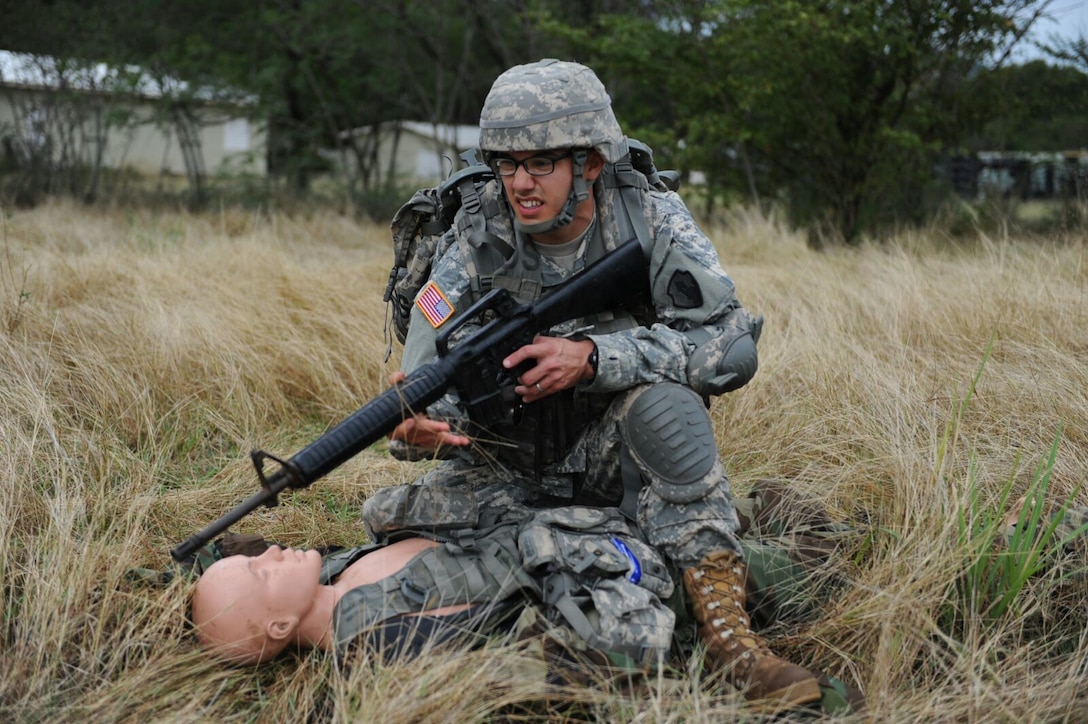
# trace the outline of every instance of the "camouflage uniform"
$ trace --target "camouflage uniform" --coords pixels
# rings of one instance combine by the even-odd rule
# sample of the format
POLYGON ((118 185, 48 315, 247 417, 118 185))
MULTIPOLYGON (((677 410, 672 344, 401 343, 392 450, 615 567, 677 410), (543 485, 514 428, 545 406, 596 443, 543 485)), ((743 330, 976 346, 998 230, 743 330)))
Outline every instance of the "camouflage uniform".
MULTIPOLYGON (((643 209, 652 238, 650 278, 654 309, 570 321, 550 330, 551 335, 590 339, 597 345, 599 362, 595 379, 526 406, 520 425, 470 425, 453 391, 426 411, 432 418, 448 420, 455 429, 468 431, 475 439, 472 451, 457 451, 424 478, 426 484, 465 486, 474 489, 500 482, 534 494, 512 493, 529 505, 563 504, 620 505, 625 495, 620 466, 626 449, 625 434, 634 400, 661 383, 690 387, 691 377, 703 373, 688 366, 701 343, 747 334, 755 322, 736 298, 734 284, 722 268, 715 249, 676 193, 648 189, 642 193, 643 209)), ((739 524, 730 502, 729 484, 712 439, 698 441, 698 454, 704 459, 698 480, 688 481, 685 495, 669 496, 676 484, 646 485, 625 508, 639 524, 649 541, 680 567, 694 565, 708 550, 740 550, 733 532, 739 524)), ((489 219, 489 230, 515 246, 515 256, 494 277, 494 286, 507 286, 524 303, 583 269, 586 263, 625 242, 616 197, 599 179, 594 190, 598 213, 572 269, 566 269, 536 251, 533 242, 507 218, 489 219)), ((478 274, 464 227, 454 226, 440 245, 445 251, 432 269, 431 278, 455 309, 462 311, 478 298, 478 274)), ((437 332, 417 307, 413 309, 401 367, 408 373, 434 360, 437 332)), ((661 466, 634 460, 646 482, 662 478, 661 466)), ((688 413, 710 427, 705 406, 687 405, 688 413)), ((496 182, 488 191, 505 205, 496 182)), ((452 342, 477 328, 466 324, 452 342)), ((394 455, 412 454, 394 445, 394 455)), ((705 353, 698 361, 707 364, 705 353)))
MULTIPOLYGON (((355 588, 339 601, 332 617, 337 659, 346 666, 356 646, 388 660, 417 655, 436 645, 480 645, 494 636, 513 636, 539 655, 544 665, 539 674, 554 684, 591 684, 611 675, 626 677, 645 673, 670 650, 684 659, 691 654, 695 634, 680 595, 670 596, 674 589, 663 559, 638 539, 615 510, 564 507, 535 511, 521 504, 525 489, 488 486, 477 493, 429 486, 405 485, 384 488, 366 500, 362 519, 372 544, 324 549, 320 583, 333 583, 342 571, 368 553, 405 536, 426 536, 443 544, 418 554, 404 569, 384 580, 355 588), (467 611, 438 617, 426 615, 427 610, 457 603, 474 604, 467 611), (635 560, 642 575, 636 583, 629 574, 635 560), (624 540, 627 549, 612 544, 616 536, 624 540)), ((746 586, 752 613, 764 623, 809 613, 828 598, 833 585, 842 583, 831 576, 830 557, 864 537, 864 531, 832 521, 819 505, 800 497, 783 481, 758 480, 748 497, 738 500, 740 544, 749 556, 746 586)), ((179 569, 197 576, 214 562, 231 555, 260 555, 271 543, 258 536, 229 534, 201 549, 179 569)), ((822 707, 828 714, 864 708, 861 692, 836 679, 821 677, 822 707)), ((134 579, 165 586, 175 572, 134 569, 128 573, 134 579)))
MULTIPOLYGON (((477 492, 404 484, 380 490, 364 503, 363 522, 370 537, 380 545, 404 536, 423 536, 442 544, 419 553, 403 569, 381 581, 352 589, 338 602, 332 622, 339 648, 365 638, 377 625, 403 618, 401 614, 466 603, 474 604, 473 615, 433 622, 433 627, 493 631, 508 619, 507 613, 533 604, 545 621, 567 631, 569 638, 632 671, 644 671, 665 658, 671 647, 676 615, 665 604, 675 587, 663 557, 642 541, 616 509, 570 506, 534 511, 520 504, 497 485, 477 492)), ((330 580, 359 556, 345 550, 336 561, 328 558, 321 578, 330 580)))
MULTIPOLYGON (((520 166, 509 154, 566 150, 570 159, 571 186, 562 207, 547 220, 527 223, 513 213, 505 197, 506 185, 493 181, 463 203, 448 234, 441 239, 429 282, 417 296, 406 337, 402 368, 407 374, 437 359, 437 331, 489 289, 503 288, 520 303, 530 302, 634 237, 647 259, 651 301, 641 308, 617 309, 556 325, 546 334, 593 341, 595 348, 586 363, 594 368, 594 378, 519 407, 469 414, 452 392, 425 411, 473 440, 472 449, 459 449, 424 477, 422 484, 492 492, 497 488, 520 504, 538 508, 575 504, 616 507, 637 524, 644 539, 680 571, 709 661, 755 701, 769 701, 773 707, 802 705, 821 699, 819 684, 811 672, 775 656, 751 629, 745 606, 743 552, 735 533, 740 526, 707 411, 707 398, 745 385, 756 371, 760 324, 741 305, 712 245, 675 192, 649 187, 648 177, 634 173, 629 144, 616 121, 607 92, 592 70, 578 64, 546 60, 506 70, 494 83, 481 112, 480 147, 497 176, 518 176, 520 166), (589 223, 576 234, 561 231, 576 218, 589 223), (586 168, 601 169, 590 190, 586 168)), ((453 345, 489 319, 461 320, 447 341, 453 345)), ((392 454, 413 457, 413 452, 393 445, 392 454)))

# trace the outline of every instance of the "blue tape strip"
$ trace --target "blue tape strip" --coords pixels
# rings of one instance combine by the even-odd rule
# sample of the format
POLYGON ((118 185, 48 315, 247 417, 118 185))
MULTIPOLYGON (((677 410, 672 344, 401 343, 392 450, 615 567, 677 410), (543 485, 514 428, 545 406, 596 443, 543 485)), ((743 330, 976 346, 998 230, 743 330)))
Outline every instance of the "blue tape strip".
POLYGON ((611 537, 611 541, 624 556, 628 559, 631 564, 631 569, 627 579, 629 582, 637 584, 641 580, 642 572, 640 562, 631 550, 622 540, 617 537, 611 537))

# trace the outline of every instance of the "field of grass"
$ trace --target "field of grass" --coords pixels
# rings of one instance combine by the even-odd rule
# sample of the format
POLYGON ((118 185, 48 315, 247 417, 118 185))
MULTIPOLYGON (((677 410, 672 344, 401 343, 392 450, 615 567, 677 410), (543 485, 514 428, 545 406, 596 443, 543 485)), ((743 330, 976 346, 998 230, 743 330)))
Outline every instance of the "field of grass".
MULTIPOLYGON (((170 548, 257 490, 249 450, 289 456, 382 390, 400 355, 395 343, 388 362, 382 296, 390 260, 387 230, 325 213, 293 218, 227 211, 202 215, 95 210, 60 202, 0 218, 0 579, 3 589, 0 641, 0 718, 6 721, 483 721, 544 715, 645 722, 751 719, 740 698, 681 671, 631 691, 585 689, 546 696, 526 653, 507 649, 443 653, 413 662, 357 667, 342 676, 322 653, 291 656, 253 670, 226 667, 201 653, 185 623, 189 581, 154 588, 126 581, 129 567, 168 568, 170 548)), ((995 551, 996 522, 1018 496, 1036 496, 1046 506, 1088 502, 1088 246, 1077 238, 946 240, 936 233, 905 234, 886 246, 815 252, 776 223, 739 212, 712 235, 747 307, 766 316, 759 374, 750 385, 712 404, 719 445, 737 495, 764 477, 786 478, 845 519, 866 521, 867 543, 856 557, 835 563, 851 583, 809 619, 778 624, 765 633, 780 653, 864 687, 873 721, 1084 721, 1088 707, 1088 592, 1075 562, 1050 567, 1029 539, 995 551)), ((285 494, 281 506, 252 514, 236 528, 295 546, 359 542, 358 506, 374 488, 412 480, 426 465, 397 463, 378 444, 304 491, 285 494)))

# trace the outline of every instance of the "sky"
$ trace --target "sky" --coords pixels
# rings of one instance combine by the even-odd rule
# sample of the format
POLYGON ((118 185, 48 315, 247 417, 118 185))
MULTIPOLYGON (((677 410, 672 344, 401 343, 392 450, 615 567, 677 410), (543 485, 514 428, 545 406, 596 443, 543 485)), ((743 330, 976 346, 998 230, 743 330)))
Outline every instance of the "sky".
MULTIPOLYGON (((1088 37, 1088 0, 1052 0, 1047 10, 1048 18, 1038 20, 1030 36, 1036 40, 1046 42, 1056 35, 1064 39, 1074 40, 1083 37, 1088 37)), ((1038 57, 1038 51, 1025 48, 1022 53, 1030 58, 1038 57)))

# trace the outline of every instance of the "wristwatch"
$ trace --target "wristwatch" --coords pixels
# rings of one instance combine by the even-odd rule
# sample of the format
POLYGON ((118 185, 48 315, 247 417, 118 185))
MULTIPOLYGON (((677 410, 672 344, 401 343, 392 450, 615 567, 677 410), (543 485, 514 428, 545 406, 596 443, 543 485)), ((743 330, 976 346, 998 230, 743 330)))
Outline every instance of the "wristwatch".
POLYGON ((593 371, 594 378, 597 376, 599 359, 599 353, 596 344, 594 344, 593 348, 587 360, 593 371))

